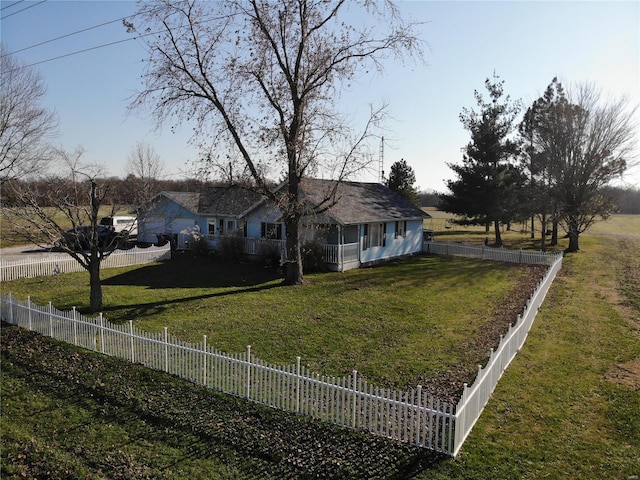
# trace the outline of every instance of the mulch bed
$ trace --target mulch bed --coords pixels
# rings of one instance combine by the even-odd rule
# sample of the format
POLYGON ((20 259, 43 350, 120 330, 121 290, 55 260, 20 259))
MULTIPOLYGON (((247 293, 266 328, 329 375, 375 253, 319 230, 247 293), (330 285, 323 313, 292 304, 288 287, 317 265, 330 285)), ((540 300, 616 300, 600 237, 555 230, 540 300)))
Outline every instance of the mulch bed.
POLYGON ((527 270, 517 285, 498 303, 499 307, 495 311, 492 321, 487 324, 480 334, 476 336, 462 348, 468 356, 462 364, 451 368, 432 378, 422 377, 416 381, 428 392, 443 401, 456 404, 460 398, 465 384, 471 385, 477 376, 478 371, 477 366, 487 364, 490 350, 498 347, 501 335, 506 334, 510 326, 515 323, 517 316, 522 313, 527 301, 531 296, 549 268, 543 265, 527 265, 522 267, 527 270))

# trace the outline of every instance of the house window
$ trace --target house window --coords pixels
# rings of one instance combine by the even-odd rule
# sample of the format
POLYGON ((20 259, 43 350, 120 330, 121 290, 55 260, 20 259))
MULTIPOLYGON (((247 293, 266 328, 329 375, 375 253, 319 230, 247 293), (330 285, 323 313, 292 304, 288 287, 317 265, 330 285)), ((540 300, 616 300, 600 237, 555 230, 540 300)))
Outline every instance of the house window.
POLYGON ((261 237, 267 239, 282 239, 282 225, 280 224, 261 222, 261 237))
POLYGON ((363 250, 367 250, 370 246, 369 237, 369 226, 370 225, 367 224, 363 225, 363 250))
POLYGON ((215 235, 215 233, 216 225, 215 220, 212 220, 208 221, 208 234, 211 235, 215 235))
POLYGON ((219 219, 219 235, 224 235, 225 230, 224 227, 224 219, 219 219))
POLYGON ((395 224, 396 228, 395 233, 395 238, 402 238, 406 237, 406 221, 396 221, 395 224))
POLYGON ((386 224, 382 223, 374 223, 370 224, 365 224, 363 230, 363 249, 366 249, 370 247, 385 246, 386 242, 386 224))

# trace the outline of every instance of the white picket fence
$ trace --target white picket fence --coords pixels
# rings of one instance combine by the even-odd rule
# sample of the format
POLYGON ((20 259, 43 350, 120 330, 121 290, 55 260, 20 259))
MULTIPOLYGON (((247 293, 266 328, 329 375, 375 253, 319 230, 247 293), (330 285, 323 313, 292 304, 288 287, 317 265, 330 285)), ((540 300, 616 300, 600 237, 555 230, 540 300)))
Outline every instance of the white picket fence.
POLYGON ((554 261, 530 298, 527 302, 522 314, 517 317, 516 321, 509 329, 506 335, 501 336, 499 345, 495 350, 491 350, 488 362, 484 368, 480 364, 477 377, 471 387, 465 383, 463 393, 455 411, 455 437, 453 455, 457 455, 461 447, 483 410, 502 375, 524 344, 537 313, 552 283, 562 266, 563 255, 555 255, 554 261))
POLYGON ((500 341, 498 348, 491 353, 486 367, 479 366, 478 375, 471 386, 466 385, 457 406, 440 401, 422 390, 421 386, 403 392, 376 387, 359 377, 357 370, 347 377, 320 376, 301 365, 299 356, 295 364, 282 366, 269 364, 252 355, 250 346, 242 354, 228 354, 218 351, 208 344, 206 336, 197 344, 183 342, 168 333, 167 329, 159 333, 144 332, 134 327, 132 320, 124 325, 113 324, 100 316, 91 318, 78 314, 75 309, 63 313, 51 305, 37 306, 28 299, 23 303, 9 294, 0 296, 0 317, 5 321, 78 346, 148 366, 233 395, 276 408, 301 414, 427 448, 453 456, 457 455, 484 408, 503 373, 524 343, 537 312, 562 264, 562 255, 546 255, 535 258, 539 262, 552 260, 550 267, 514 324, 500 341))
MULTIPOLYGON (((9 281, 21 278, 31 278, 83 271, 85 269, 73 258, 67 254, 49 255, 39 257, 28 257, 14 261, 7 261, 0 258, 0 281, 9 281)), ((126 250, 117 250, 104 259, 101 264, 101 268, 108 268, 128 266, 171 259, 170 244, 160 247, 140 248, 136 247, 126 250)))
POLYGON ((541 252, 518 250, 512 250, 504 248, 497 248, 485 246, 480 247, 458 243, 432 242, 424 242, 423 252, 432 254, 461 256, 489 260, 523 264, 552 265, 562 253, 556 254, 541 252))
POLYGON ((403 392, 375 387, 359 377, 357 371, 346 377, 338 377, 315 374, 301 364, 299 356, 295 364, 280 366, 267 363, 252 355, 250 346, 242 354, 228 354, 218 351, 208 344, 206 336, 197 344, 183 342, 168 333, 167 329, 159 333, 149 333, 134 327, 132 320, 123 326, 106 321, 102 315, 92 318, 81 315, 75 309, 65 312, 59 311, 49 303, 45 307, 33 304, 29 298, 23 303, 8 294, 0 296, 0 315, 4 321, 71 344, 134 362, 184 378, 190 381, 256 402, 287 411, 309 416, 343 426, 362 430, 450 454, 454 447, 454 406, 435 399, 420 387, 403 392))

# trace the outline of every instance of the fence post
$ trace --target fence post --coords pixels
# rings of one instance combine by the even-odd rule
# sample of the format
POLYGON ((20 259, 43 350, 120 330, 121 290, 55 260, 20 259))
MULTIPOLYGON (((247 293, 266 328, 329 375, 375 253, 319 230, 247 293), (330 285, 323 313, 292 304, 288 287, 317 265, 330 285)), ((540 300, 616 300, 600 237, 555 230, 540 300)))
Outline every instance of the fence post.
POLYGON ((203 335, 203 385, 206 386, 207 384, 207 361, 208 357, 207 352, 207 335, 203 335))
POLYGON ((353 394, 352 417, 352 428, 356 428, 356 417, 357 397, 357 382, 356 384, 357 376, 358 371, 354 370, 353 369, 352 376, 353 394))
POLYGON ((251 363, 251 345, 247 345, 247 373, 246 394, 246 398, 249 399, 250 397, 250 391, 251 375, 251 371, 250 367, 251 363))
POLYGON ((165 356, 165 372, 168 373, 169 371, 168 365, 169 361, 168 356, 168 327, 164 326, 164 336, 165 356))
MULTIPOLYGON (((30 297, 30 296, 27 297, 28 319, 29 330, 32 331, 32 316, 31 309, 32 309, 30 297)), ((11 310, 9 311, 12 311, 12 307, 11 310)))
POLYGON ((421 436, 420 434, 422 430, 422 420, 423 416, 421 411, 422 407, 422 386, 417 384, 417 401, 414 405, 414 410, 417 404, 417 423, 415 433, 415 437, 410 440, 419 446, 421 446, 420 440, 421 436))
POLYGON ((300 390, 301 363, 301 357, 297 355, 296 362, 296 413, 300 413, 300 399, 301 395, 300 390))
POLYGON ((50 337, 53 338, 54 338, 53 331, 53 327, 52 302, 50 301, 48 307, 49 305, 48 312, 49 310, 50 337))
POLYGON ((130 325, 129 331, 130 337, 131 357, 131 363, 135 363, 134 342, 133 329, 132 320, 129 320, 129 327, 130 325))
POLYGON ((104 336, 104 327, 103 316, 102 312, 99 313, 100 329, 101 351, 101 353, 105 353, 104 336))
POLYGON ((76 308, 74 305, 72 308, 72 317, 73 327, 74 341, 74 345, 78 346, 77 335, 77 327, 76 312, 76 308))

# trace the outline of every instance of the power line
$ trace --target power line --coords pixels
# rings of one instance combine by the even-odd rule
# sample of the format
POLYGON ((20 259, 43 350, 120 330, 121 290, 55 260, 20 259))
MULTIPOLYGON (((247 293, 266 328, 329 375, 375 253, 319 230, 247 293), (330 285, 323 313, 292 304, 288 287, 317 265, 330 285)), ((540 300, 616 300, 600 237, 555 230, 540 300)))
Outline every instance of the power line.
POLYGON ((13 7, 13 6, 23 2, 25 0, 19 0, 11 4, 4 7, 0 8, 0 11, 2 11, 8 8, 13 7))
POLYGON ((138 39, 149 35, 153 35, 161 32, 150 32, 136 37, 119 40, 80 50, 61 55, 51 58, 18 67, 13 70, 18 70, 24 68, 35 66, 41 64, 75 55, 102 48, 138 39))
MULTIPOLYGON (((162 31, 150 32, 149 33, 148 28, 146 33, 133 37, 115 41, 75 51, 29 64, 19 66, 12 70, 13 71, 19 70, 68 57, 106 47, 111 46, 129 41, 142 39, 141 38, 162 33, 162 31)), ((41 42, 38 44, 23 48, 15 52, 11 52, 4 55, 0 58, 9 55, 39 46, 86 31, 129 18, 132 18, 139 15, 138 13, 127 16, 98 25, 67 34, 56 38, 41 42)), ((37 4, 43 3, 48 0, 43 0, 37 4)), ((204 22, 195 22, 199 24, 204 22)))
POLYGON ((137 15, 133 15, 120 18, 97 25, 89 27, 48 40, 5 54, 4 56, 14 54, 21 52, 40 46, 57 41, 58 40, 72 36, 81 33, 95 29, 112 23, 119 22, 128 18, 131 18, 137 15))
MULTIPOLYGON (((41 0, 40 2, 30 5, 17 11, 4 16, 0 20, 4 20, 7 18, 17 14, 26 10, 34 7, 46 2, 48 0, 41 0)), ((20 2, 17 2, 9 6, 12 6, 20 2)))

